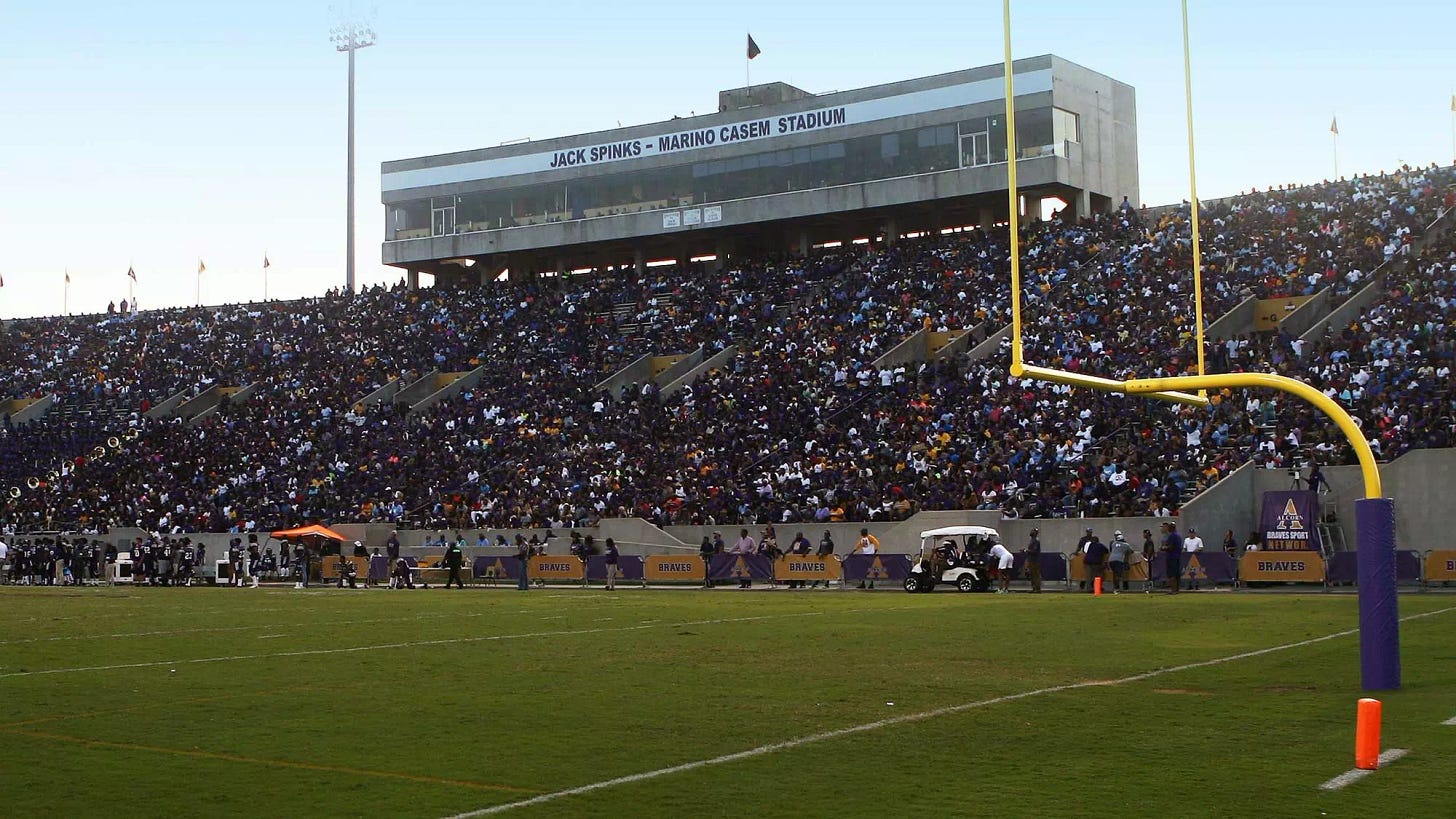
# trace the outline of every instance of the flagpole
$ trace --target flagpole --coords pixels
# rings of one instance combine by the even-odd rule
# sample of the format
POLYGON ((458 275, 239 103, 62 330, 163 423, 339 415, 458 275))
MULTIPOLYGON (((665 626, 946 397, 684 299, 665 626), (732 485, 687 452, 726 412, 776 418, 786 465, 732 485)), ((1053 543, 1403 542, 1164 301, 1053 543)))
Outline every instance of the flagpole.
POLYGON ((268 299, 268 266, 269 266, 267 253, 265 249, 265 255, 263 267, 263 300, 265 303, 268 299))
POLYGON ((67 266, 64 273, 63 294, 63 308, 62 315, 69 315, 68 304, 69 285, 70 283, 68 268, 67 266))
POLYGON ((1338 156, 1338 138, 1339 134, 1336 126, 1337 120, 1332 118, 1332 126, 1331 130, 1332 136, 1332 142, 1334 166, 1334 180, 1338 181, 1340 177, 1339 173, 1338 156))

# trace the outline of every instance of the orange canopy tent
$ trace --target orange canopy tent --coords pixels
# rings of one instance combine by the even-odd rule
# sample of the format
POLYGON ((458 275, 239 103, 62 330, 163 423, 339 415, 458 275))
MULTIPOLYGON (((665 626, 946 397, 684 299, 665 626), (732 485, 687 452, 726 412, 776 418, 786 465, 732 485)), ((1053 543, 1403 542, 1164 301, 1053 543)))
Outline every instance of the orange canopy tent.
POLYGON ((271 533, 271 537, 276 539, 295 538, 315 536, 343 542, 347 539, 344 536, 324 526, 315 524, 296 528, 275 531, 271 533))

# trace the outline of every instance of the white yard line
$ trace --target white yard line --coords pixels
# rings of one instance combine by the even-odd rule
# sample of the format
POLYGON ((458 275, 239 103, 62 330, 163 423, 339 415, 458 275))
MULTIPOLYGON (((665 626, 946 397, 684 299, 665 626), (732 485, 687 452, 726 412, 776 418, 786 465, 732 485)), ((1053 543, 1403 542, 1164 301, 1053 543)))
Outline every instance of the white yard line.
MULTIPOLYGON (((1373 769, 1352 769, 1321 784, 1318 789, 1329 791, 1341 789, 1375 772, 1373 769)), ((1382 768, 1410 753, 1408 749, 1389 749, 1380 754, 1378 758, 1378 767, 1382 768)))
MULTIPOLYGON (((293 627, 317 625, 324 621, 316 619, 310 621, 290 623, 270 623, 240 626, 212 627, 87 635, 73 635, 0 640, 0 645, 9 645, 50 642, 92 640, 158 636, 170 636, 202 633, 259 630, 281 627, 293 627)), ((456 619, 486 617, 509 613, 520 614, 536 614, 538 610, 521 610, 513 612, 488 611, 458 613, 448 612, 391 618, 380 618, 349 620, 346 625, 408 622, 429 619, 449 618, 456 619)), ((540 619, 563 619, 566 615, 542 616, 540 619)), ((112 616, 108 614, 96 616, 103 619, 112 616)), ((256 610, 247 610, 249 615, 256 610)))
MULTIPOLYGON (((819 742, 904 724, 918 722, 1042 695, 1096 687, 1116 686, 1180 672, 1223 664, 1316 644, 1359 633, 1357 628, 1301 641, 1173 667, 1159 669, 1108 681, 1091 681, 1047 687, 910 714, 804 736, 724 755, 611 779, 454 815, 448 819, 470 819, 550 802, 560 799, 706 767, 739 761, 819 742)), ((1456 606, 1401 618, 1405 621, 1456 611, 1456 606)))
POLYGON ((1440 724, 1447 726, 1456 726, 1456 716, 1446 720, 1440 724))
POLYGON ((368 645, 343 648, 321 649, 142 662, 100 666, 72 667, 0 673, 0 679, 85 672, 238 661, 244 660, 331 655, 382 650, 545 637, 586 635, 702 625, 710 625, 823 616, 825 611, 808 612, 675 622, 673 623, 505 634, 368 645))

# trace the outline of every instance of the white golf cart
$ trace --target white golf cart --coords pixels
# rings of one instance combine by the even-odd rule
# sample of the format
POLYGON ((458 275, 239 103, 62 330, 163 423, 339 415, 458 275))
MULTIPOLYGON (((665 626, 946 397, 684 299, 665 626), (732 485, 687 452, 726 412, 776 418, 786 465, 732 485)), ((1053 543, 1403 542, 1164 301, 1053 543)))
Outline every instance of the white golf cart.
POLYGON ((931 592, 939 582, 953 584, 962 592, 983 592, 990 588, 992 562, 988 555, 993 544, 1001 540, 996 529, 980 526, 965 525, 944 527, 920 532, 920 553, 913 558, 910 572, 904 582, 906 592, 931 592))

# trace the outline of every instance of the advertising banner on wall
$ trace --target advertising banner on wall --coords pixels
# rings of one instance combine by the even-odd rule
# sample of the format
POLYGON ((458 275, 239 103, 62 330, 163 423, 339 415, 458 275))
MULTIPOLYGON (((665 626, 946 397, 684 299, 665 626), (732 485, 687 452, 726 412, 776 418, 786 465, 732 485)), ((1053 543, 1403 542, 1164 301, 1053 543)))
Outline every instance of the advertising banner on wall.
POLYGON ((1320 551, 1321 545, 1316 527, 1318 506, 1316 492, 1307 490, 1267 491, 1263 493, 1263 501, 1260 530, 1262 534, 1264 551, 1320 551))
POLYGON ((1321 553, 1310 551, 1283 551, 1279 552, 1248 552, 1240 559, 1239 572, 1241 582, 1288 582, 1323 583, 1325 578, 1325 563, 1321 553))

